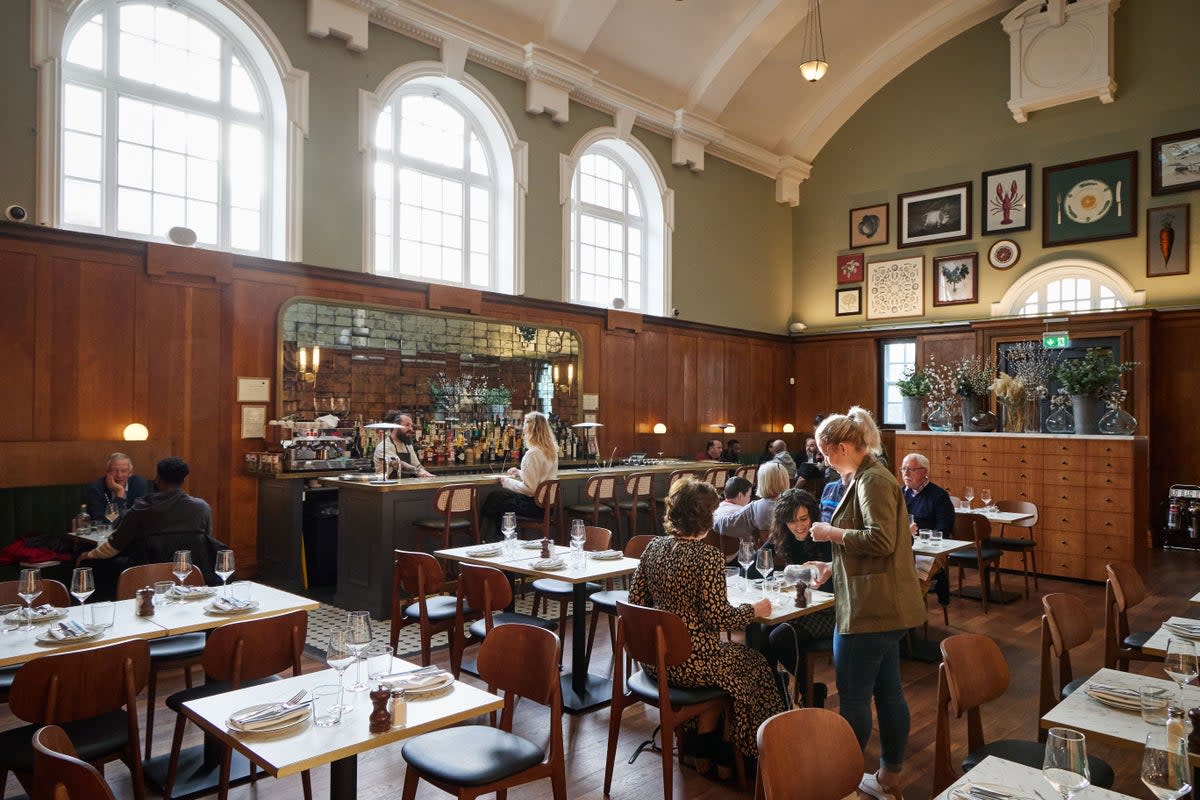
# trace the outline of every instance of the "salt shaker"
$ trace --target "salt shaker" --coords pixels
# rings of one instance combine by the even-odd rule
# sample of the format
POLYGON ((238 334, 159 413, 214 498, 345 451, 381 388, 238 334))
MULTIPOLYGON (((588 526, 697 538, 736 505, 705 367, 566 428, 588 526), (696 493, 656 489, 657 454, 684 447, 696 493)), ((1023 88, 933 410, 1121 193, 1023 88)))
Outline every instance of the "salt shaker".
POLYGON ((550 538, 543 538, 541 542, 541 550, 540 557, 543 559, 547 559, 551 558, 551 553, 550 538))
POLYGON ((369 696, 373 709, 369 717, 369 733, 382 733, 388 731, 391 726, 391 717, 386 706, 391 695, 391 687, 387 684, 381 683, 378 687, 370 692, 369 696))
POLYGON ((405 690, 401 688, 397 688, 392 691, 391 695, 392 699, 391 722, 391 727, 404 727, 407 723, 407 703, 405 697, 405 690))
POLYGON ((155 592, 153 586, 146 586, 136 591, 136 615, 142 617, 149 617, 154 616, 155 612, 154 600, 155 592))

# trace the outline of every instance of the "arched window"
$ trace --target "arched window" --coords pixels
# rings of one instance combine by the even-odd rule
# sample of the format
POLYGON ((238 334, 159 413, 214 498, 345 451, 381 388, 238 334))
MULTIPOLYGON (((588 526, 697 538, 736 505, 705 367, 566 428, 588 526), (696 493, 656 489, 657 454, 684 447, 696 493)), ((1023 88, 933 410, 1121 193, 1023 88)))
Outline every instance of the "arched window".
POLYGON ((298 257, 297 232, 287 227, 295 193, 285 165, 297 154, 300 136, 289 136, 304 120, 291 118, 283 80, 288 80, 292 106, 300 104, 296 84, 304 85, 304 75, 292 69, 272 35, 268 47, 259 36, 266 26, 236 0, 179 0, 168 5, 112 0, 85 0, 76 4, 62 35, 57 191, 51 217, 64 227, 144 239, 165 240, 170 227, 191 227, 201 246, 278 257, 298 257))
POLYGON ((1011 286, 1002 299, 992 306, 992 316, 1037 316, 1049 314, 1115 310, 1145 304, 1145 292, 1136 290, 1120 273, 1100 263, 1084 259, 1060 259, 1030 270, 1011 286))
POLYGON ((672 198, 651 158, 636 140, 615 138, 614 132, 599 131, 584 139, 576 149, 578 154, 564 161, 564 169, 570 167, 570 193, 565 204, 567 255, 566 295, 570 302, 603 307, 623 307, 631 311, 663 315, 669 307, 670 210, 672 198))
POLYGON ((523 220, 524 148, 494 99, 478 84, 466 77, 461 81, 437 74, 427 74, 424 65, 409 65, 386 79, 377 95, 385 99, 376 107, 368 156, 370 160, 370 210, 367 237, 369 270, 378 274, 513 293, 519 284, 518 219, 523 220), (518 165, 514 159, 514 148, 523 155, 518 165))

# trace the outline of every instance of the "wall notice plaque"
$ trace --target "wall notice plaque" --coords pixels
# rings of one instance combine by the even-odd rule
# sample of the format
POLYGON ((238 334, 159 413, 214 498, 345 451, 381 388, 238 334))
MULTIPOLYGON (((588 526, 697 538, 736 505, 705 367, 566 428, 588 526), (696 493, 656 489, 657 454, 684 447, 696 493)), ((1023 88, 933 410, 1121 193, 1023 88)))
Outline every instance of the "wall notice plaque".
POLYGON ((243 405, 241 409, 241 438, 263 438, 265 434, 266 410, 266 405, 243 405))
POLYGON ((250 402, 267 403, 270 399, 270 378, 246 377, 237 377, 237 402, 242 403, 250 402))

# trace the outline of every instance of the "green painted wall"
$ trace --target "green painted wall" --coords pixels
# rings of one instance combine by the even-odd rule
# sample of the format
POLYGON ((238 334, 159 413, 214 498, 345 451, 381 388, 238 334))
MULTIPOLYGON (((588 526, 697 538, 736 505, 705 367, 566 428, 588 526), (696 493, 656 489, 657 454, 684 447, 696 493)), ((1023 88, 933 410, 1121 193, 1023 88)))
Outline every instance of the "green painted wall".
MULTIPOLYGON (((699 175, 670 164, 670 140, 635 127, 634 135, 648 148, 675 194, 676 224, 673 246, 672 302, 686 319, 782 334, 791 314, 792 273, 792 220, 789 207, 775 203, 773 180, 710 157, 699 175)), ((438 50, 377 26, 370 27, 368 51, 359 55, 348 50, 339 38, 318 39, 307 36, 305 4, 299 0, 248 0, 281 40, 294 66, 310 73, 310 135, 304 151, 303 256, 306 263, 358 271, 362 262, 362 167, 358 147, 358 89, 373 90, 394 68, 415 60, 438 60, 438 50)), ((558 200, 559 153, 569 153, 577 141, 592 128, 612 125, 611 117, 573 103, 569 122, 557 125, 547 115, 531 116, 524 111, 524 83, 470 62, 467 71, 483 83, 505 108, 520 138, 529 144, 529 187, 526 199, 526 294, 536 298, 561 299, 563 282, 561 212, 558 200)), ((34 204, 35 74, 29 65, 29 5, 27 0, 4 0, 0 8, 0 58, 13 78, 0 91, 7 113, 0 118, 0 140, 7 157, 0 160, 0 201, 34 204)))
MULTIPOLYGON (((815 160, 812 177, 801 186, 801 198, 793 217, 796 314, 813 328, 867 325, 866 316, 834 316, 835 257, 848 251, 848 210, 888 201, 891 215, 890 244, 864 249, 868 261, 897 256, 925 255, 925 319, 946 320, 989 317, 990 307, 1024 271, 1059 258, 1077 256, 1096 260, 1121 272, 1138 289, 1145 289, 1149 305, 1192 303, 1200 299, 1200 284, 1195 275, 1146 278, 1145 208, 1191 202, 1193 228, 1200 223, 1200 192, 1150 196, 1149 145, 1152 137, 1200 127, 1200 96, 1193 77, 1200 71, 1200 52, 1194 37, 1200 26, 1200 4, 1192 0, 1148 0, 1123 3, 1116 15, 1116 101, 1108 106, 1093 99, 1032 113, 1025 124, 1016 123, 1005 105, 1009 97, 1009 40, 996 17, 946 43, 884 86, 840 129, 815 160), (1139 151, 1138 237, 1042 249, 1041 168, 1131 150, 1139 151), (986 265, 986 250, 997 237, 979 235, 981 172, 1028 162, 1033 162, 1033 229, 1012 236, 1023 250, 1019 264, 1003 273, 986 265), (944 245, 896 249, 896 194, 967 181, 973 181, 973 239, 944 245), (975 251, 980 253, 979 304, 932 307, 932 257, 975 251)), ((1190 253, 1193 269, 1200 269, 1198 235, 1193 229, 1190 253)))

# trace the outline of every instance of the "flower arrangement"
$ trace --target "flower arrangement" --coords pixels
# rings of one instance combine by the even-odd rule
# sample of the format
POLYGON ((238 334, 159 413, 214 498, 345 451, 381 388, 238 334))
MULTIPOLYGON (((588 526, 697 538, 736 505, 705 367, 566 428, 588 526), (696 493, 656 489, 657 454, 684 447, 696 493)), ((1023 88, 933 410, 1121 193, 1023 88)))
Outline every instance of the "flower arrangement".
POLYGON ((1055 395, 1052 396, 1050 400, 1050 404, 1052 408, 1068 408, 1071 404, 1070 397, 1065 390, 1060 388, 1055 395))
POLYGON ((1038 341, 1023 341, 1015 344, 1007 350, 1006 358, 1012 376, 1021 379, 1026 387, 1031 387, 1038 398, 1045 398, 1049 393, 1050 380, 1054 377, 1057 364, 1057 351, 1046 351, 1038 341))
POLYGON ((926 369, 915 366, 907 368, 896 383, 898 389, 903 397, 924 397, 930 394, 933 387, 932 378, 926 369))
POLYGON ((1110 351, 1104 348, 1089 348, 1083 358, 1063 360, 1057 367, 1055 376, 1069 394, 1089 396, 1101 398, 1107 390, 1116 385, 1123 374, 1133 369, 1137 362, 1115 362, 1110 351))
POLYGON ((1024 379, 1001 372, 989 388, 995 393, 997 401, 1003 405, 1005 410, 1005 432, 1020 432, 1024 431, 1029 388, 1024 379))
POLYGON ((988 396, 996 376, 996 368, 992 357, 984 358, 975 356, 961 359, 953 366, 953 378, 955 389, 955 393, 961 396, 988 396))
POLYGON ((1122 408, 1125 401, 1128 395, 1128 391, 1122 388, 1114 386, 1103 397, 1105 405, 1108 409, 1115 411, 1122 408))

